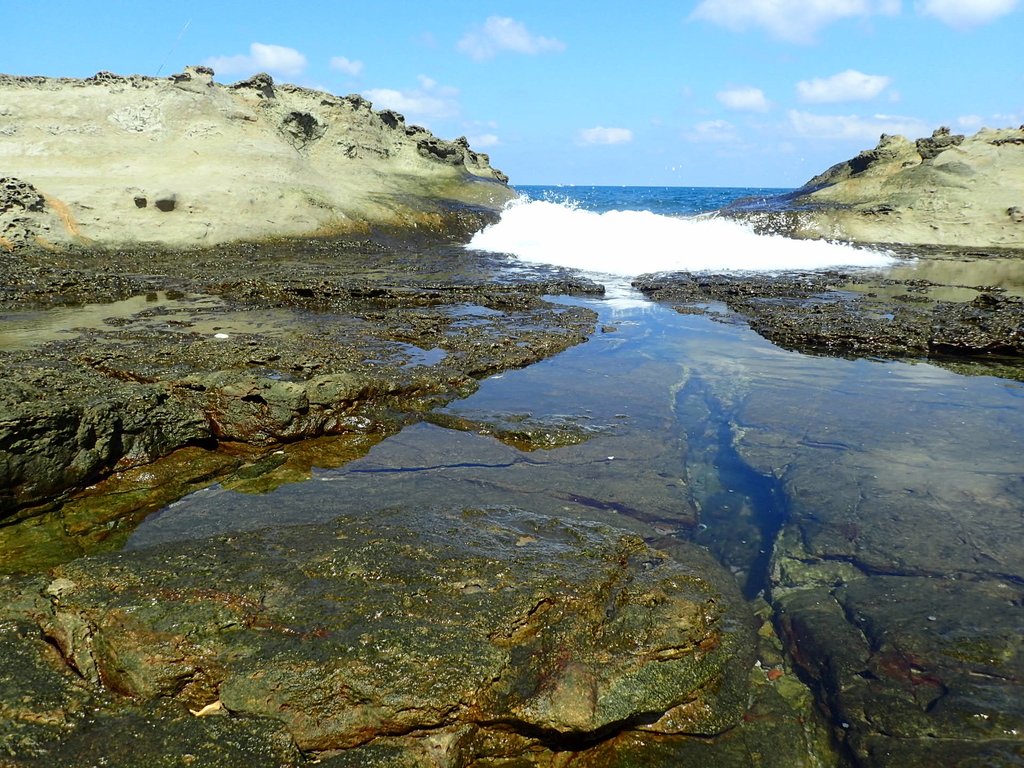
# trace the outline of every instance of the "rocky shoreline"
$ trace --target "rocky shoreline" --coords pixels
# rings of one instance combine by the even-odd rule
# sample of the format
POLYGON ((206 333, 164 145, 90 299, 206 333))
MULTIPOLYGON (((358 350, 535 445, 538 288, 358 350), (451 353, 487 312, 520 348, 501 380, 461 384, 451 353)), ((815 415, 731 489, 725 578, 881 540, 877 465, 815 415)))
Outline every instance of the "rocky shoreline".
POLYGON ((1019 128, 983 129, 973 136, 953 135, 947 127, 937 129, 932 136, 913 141, 899 135, 883 135, 875 148, 836 165, 808 181, 803 187, 781 198, 741 200, 726 208, 725 214, 751 221, 757 230, 801 238, 826 239, 860 243, 877 243, 958 248, 1024 250, 1024 126, 1019 128))
MULTIPOLYGON (((756 398, 738 398, 724 428, 697 372, 670 392, 692 431, 671 448, 717 467, 728 450, 785 510, 772 525, 751 520, 742 487, 723 489, 722 519, 694 504, 688 482, 654 466, 637 481, 671 488, 673 528, 654 512, 564 490, 550 501, 593 507, 593 520, 515 504, 421 503, 417 497, 375 512, 324 493, 302 523, 125 548, 135 525, 187 494, 210 486, 258 494, 353 461, 410 424, 490 436, 524 453, 584 443, 594 435, 574 420, 500 414, 489 420, 437 412, 486 379, 568 350, 598 333, 596 312, 555 296, 601 296, 603 287, 571 273, 520 267, 460 246, 511 194, 502 175, 461 141, 444 142, 352 96, 341 99, 256 77, 228 87, 196 67, 166 80, 102 74, 86 82, 0 77, 0 364, 0 766, 110 765, 273 766, 447 766, 473 768, 624 766, 898 766, 1020 762, 1020 568, 1014 500, 1022 495, 1012 456, 990 462, 984 486, 970 487, 955 464, 969 446, 929 446, 890 477, 870 448, 833 444, 833 433, 851 429, 838 405, 804 398, 797 417, 756 398), (206 179, 145 175, 154 147, 167 154, 212 150, 203 167, 226 183, 216 195, 206 179), (109 185, 95 185, 94 168, 110 130, 131 159, 109 185), (25 117, 40 93, 80 104, 60 127, 25 117), (970 510, 985 508, 984 526, 954 505, 908 492, 909 476, 923 489, 938 476, 970 510), (940 528, 918 557, 904 540, 930 525, 940 528), (757 567, 764 582, 744 596, 736 579, 757 567), (268 158, 264 175, 248 176, 255 154, 268 158), (76 159, 64 176, 52 172, 71 152, 76 159), (791 468, 793 454, 822 448, 791 468)), ((1024 379, 1024 274, 1013 217, 981 232, 986 249, 915 248, 888 273, 643 276, 634 287, 681 312, 749 326, 778 346, 818 355, 926 360, 967 373, 1024 379)), ((1005 132, 969 140, 941 134, 912 145, 889 138, 866 160, 838 166, 814 183, 823 193, 911 173, 984 178, 949 164, 1021 147, 1005 132)), ((800 200, 796 211, 740 211, 766 227, 810 221, 899 221, 900 228, 851 231, 882 241, 915 231, 917 213, 860 210, 861 203, 800 200)), ((857 428, 878 432, 884 413, 857 428)))
MULTIPOLYGON (((593 330, 594 316, 586 310, 555 306, 539 298, 546 293, 596 293, 601 287, 567 277, 501 282, 457 248, 436 242, 426 265, 412 240, 401 247, 384 238, 353 241, 312 241, 279 247, 244 247, 190 252, 79 252, 70 261, 41 249, 18 254, 16 263, 8 262, 0 304, 11 323, 40 306, 95 304, 104 322, 72 308, 65 339, 6 349, 3 433, 2 516, 37 508, 106 476, 148 464, 184 447, 248 446, 257 456, 306 438, 354 433, 384 435, 448 398, 472 391, 476 380, 508 368, 521 367, 583 340, 593 330), (117 318, 117 299, 131 307, 117 318)), ((32 334, 11 332, 12 342, 32 334)))
POLYGON ((867 356, 906 360, 923 360, 966 373, 989 374, 1024 380, 1024 261, 1019 254, 933 248, 916 250, 913 259, 883 273, 836 270, 772 275, 740 274, 668 274, 644 276, 632 284, 651 299, 669 304, 682 313, 705 313, 720 318, 723 307, 767 339, 784 348, 806 353, 855 357, 867 356))

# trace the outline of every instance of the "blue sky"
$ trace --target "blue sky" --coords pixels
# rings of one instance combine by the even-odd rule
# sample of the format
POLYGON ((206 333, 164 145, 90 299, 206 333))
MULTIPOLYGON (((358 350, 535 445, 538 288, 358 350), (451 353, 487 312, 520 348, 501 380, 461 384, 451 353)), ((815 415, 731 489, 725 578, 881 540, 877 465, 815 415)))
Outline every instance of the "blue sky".
POLYGON ((962 132, 1024 124, 1024 0, 696 0, 692 2, 551 1, 394 3, 328 1, 315 4, 189 0, 155 3, 52 0, 40 6, 4 3, 0 73, 87 78, 99 70, 167 76, 190 64, 210 64, 225 84, 265 70, 277 79, 343 94, 361 93, 378 108, 391 107, 446 139, 464 135, 518 184, 622 184, 795 187, 825 168, 874 145, 882 132, 924 136, 941 124, 962 132))

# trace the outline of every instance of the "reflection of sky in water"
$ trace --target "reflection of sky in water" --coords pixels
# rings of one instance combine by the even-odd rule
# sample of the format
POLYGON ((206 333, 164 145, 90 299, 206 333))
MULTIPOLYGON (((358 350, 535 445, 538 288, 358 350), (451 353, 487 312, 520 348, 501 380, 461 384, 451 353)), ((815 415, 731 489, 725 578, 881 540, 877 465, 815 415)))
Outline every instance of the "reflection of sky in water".
POLYGON ((737 511, 751 507, 729 483, 739 476, 781 483, 794 525, 815 521, 805 532, 810 541, 843 557, 850 554, 828 538, 837 525, 862 525, 863 557, 929 571, 939 554, 950 567, 966 570, 979 551, 999 562, 1022 548, 1024 386, 984 376, 964 377, 930 365, 806 356, 774 347, 743 326, 678 314, 614 287, 610 300, 570 299, 594 308, 613 329, 549 360, 486 380, 473 396, 448 406, 448 412, 479 420, 490 414, 529 414, 534 422, 575 420, 595 436, 579 445, 525 454, 492 438, 419 425, 375 446, 366 457, 260 497, 215 489, 185 498, 140 526, 130 540, 133 547, 247 527, 330 519, 352 506, 514 504, 540 512, 626 524, 644 534, 691 535, 702 517, 710 522, 726 497, 737 511), (959 553, 942 550, 955 538, 961 542, 959 553))

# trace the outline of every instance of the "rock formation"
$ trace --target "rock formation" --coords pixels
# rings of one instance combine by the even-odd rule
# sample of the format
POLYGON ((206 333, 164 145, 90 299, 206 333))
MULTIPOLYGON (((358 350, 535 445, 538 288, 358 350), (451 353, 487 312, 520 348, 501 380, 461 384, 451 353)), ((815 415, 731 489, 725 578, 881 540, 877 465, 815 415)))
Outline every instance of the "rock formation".
POLYGON ((120 76, 104 72, 85 80, 0 75, 0 246, 9 250, 26 243, 112 246, 146 242, 179 247, 279 237, 338 234, 373 226, 438 227, 452 206, 482 206, 493 209, 512 196, 503 173, 490 167, 488 157, 472 151, 464 138, 446 142, 391 111, 374 111, 370 103, 358 95, 342 97, 286 84, 278 85, 265 73, 228 86, 215 83, 209 67, 191 67, 171 78, 120 76))
MULTIPOLYGON (((613 765, 585 760, 586 748, 624 734, 705 742, 740 727, 748 696, 754 637, 748 616, 730 576, 697 547, 687 547, 683 562, 650 548, 636 535, 598 525, 566 522, 514 509, 415 509, 347 516, 323 526, 296 526, 192 544, 166 546, 77 561, 57 570, 41 591, 29 588, 0 607, 0 680, 21 679, 20 697, 0 721, 0 748, 50 764, 71 764, 98 749, 92 719, 111 721, 161 703, 172 711, 152 718, 139 740, 103 737, 103 764, 121 765, 126 743, 158 765, 188 709, 198 721, 233 721, 251 744, 270 732, 284 753, 272 765, 298 765, 296 746, 310 757, 346 754, 348 765, 565 765, 554 754, 579 755, 579 765, 613 765), (88 720, 68 713, 90 711, 88 720)), ((253 765, 239 758, 201 764, 253 765)))
POLYGON ((751 217, 759 226, 799 237, 835 239, 866 243, 896 243, 987 248, 1024 248, 1024 126, 1018 129, 982 130, 970 137, 951 134, 948 128, 937 129, 931 137, 912 141, 901 136, 883 135, 877 146, 814 177, 782 202, 769 200, 770 211, 754 210, 741 204, 734 211, 751 217))

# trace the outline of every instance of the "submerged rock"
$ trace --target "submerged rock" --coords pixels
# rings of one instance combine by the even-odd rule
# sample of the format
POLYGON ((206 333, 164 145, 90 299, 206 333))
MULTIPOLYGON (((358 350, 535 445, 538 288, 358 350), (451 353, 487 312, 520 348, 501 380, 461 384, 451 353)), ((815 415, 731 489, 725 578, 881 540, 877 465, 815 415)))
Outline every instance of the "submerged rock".
MULTIPOLYGON (((365 766, 371 755, 392 754, 387 764, 421 764, 414 755, 432 754, 431 765, 489 765, 491 760, 546 765, 563 749, 578 753, 576 764, 608 764, 585 759, 593 746, 627 733, 633 745, 665 737, 703 742, 734 730, 746 708, 753 649, 750 618, 728 575, 696 548, 678 549, 675 559, 651 549, 635 535, 598 525, 569 523, 515 509, 402 511, 347 516, 327 525, 296 526, 80 560, 57 569, 35 599, 21 598, 22 612, 38 622, 51 646, 39 641, 36 654, 58 649, 69 667, 46 678, 23 677, 20 696, 52 698, 58 729, 36 734, 28 752, 11 736, 5 746, 16 757, 64 756, 69 744, 86 744, 97 723, 111 724, 116 733, 137 731, 143 720, 117 713, 162 706, 165 714, 147 719, 136 753, 173 740, 189 718, 233 723, 237 732, 273 733, 276 722, 305 754, 353 750, 365 766), (71 701, 86 701, 92 713, 87 721, 67 713, 71 701)), ((354 764, 340 753, 329 764, 354 764)), ((7 716, 15 725, 28 719, 16 713, 7 716)))

